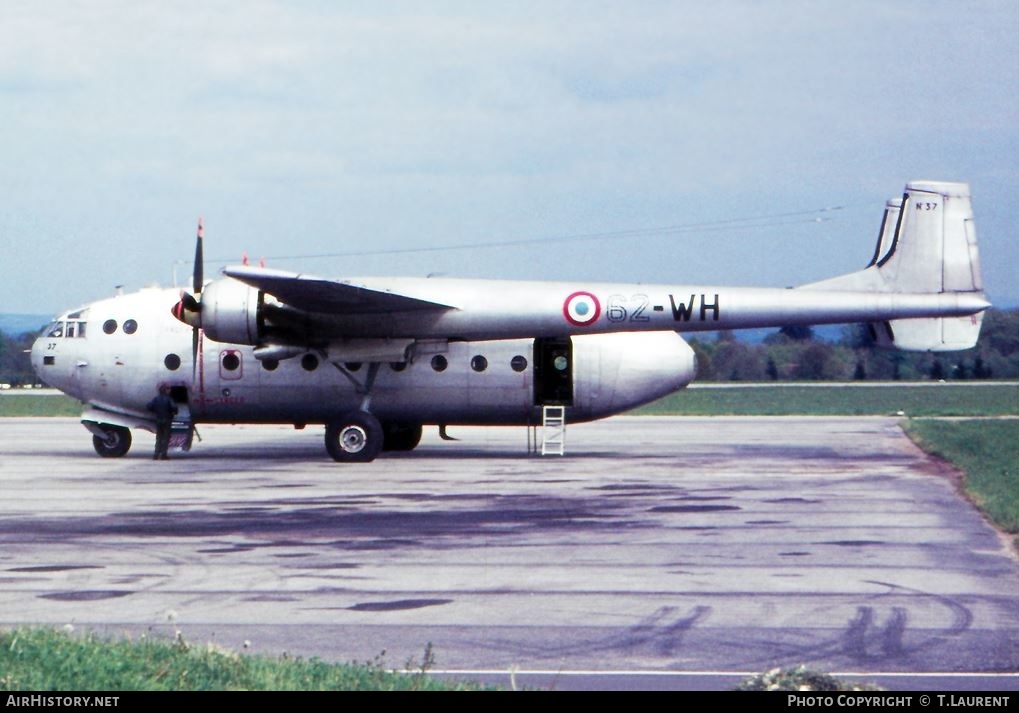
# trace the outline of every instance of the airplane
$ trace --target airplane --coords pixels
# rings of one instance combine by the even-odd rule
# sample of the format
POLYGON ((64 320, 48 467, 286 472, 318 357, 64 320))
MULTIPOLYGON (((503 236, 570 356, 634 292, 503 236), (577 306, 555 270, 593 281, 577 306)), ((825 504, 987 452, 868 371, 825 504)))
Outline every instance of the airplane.
POLYGON ((464 425, 537 425, 546 405, 563 406, 569 423, 595 420, 637 407, 685 387, 696 377, 695 356, 680 332, 865 322, 878 345, 918 351, 960 350, 974 346, 988 302, 984 295, 968 184, 912 180, 901 197, 887 202, 873 258, 863 270, 794 288, 507 281, 425 278, 330 279, 243 264, 224 268, 220 277, 205 282, 200 221, 191 290, 149 288, 100 300, 61 314, 36 339, 30 354, 39 379, 84 403, 81 419, 100 457, 120 457, 132 446, 131 428, 155 432, 155 422, 145 405, 164 384, 179 407, 172 445, 189 450, 197 423, 324 424, 326 452, 337 462, 370 462, 382 451, 410 451, 419 443, 423 425, 464 425))

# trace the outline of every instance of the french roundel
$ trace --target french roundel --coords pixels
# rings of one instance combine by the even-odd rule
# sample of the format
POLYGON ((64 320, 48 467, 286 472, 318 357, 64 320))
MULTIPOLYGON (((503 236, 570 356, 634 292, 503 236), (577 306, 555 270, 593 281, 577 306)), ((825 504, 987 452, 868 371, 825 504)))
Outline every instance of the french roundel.
POLYGON ((594 294, 584 291, 573 292, 566 299, 563 306, 563 313, 566 320, 570 323, 577 326, 587 326, 593 324, 599 317, 601 313, 601 306, 594 294))

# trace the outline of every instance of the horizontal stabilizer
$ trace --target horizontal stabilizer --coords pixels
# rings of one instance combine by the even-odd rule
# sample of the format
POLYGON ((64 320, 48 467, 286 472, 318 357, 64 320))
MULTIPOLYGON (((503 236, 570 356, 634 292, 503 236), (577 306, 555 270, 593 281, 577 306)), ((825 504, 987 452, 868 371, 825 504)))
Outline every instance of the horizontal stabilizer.
POLYGON ((983 318, 983 312, 965 317, 948 317, 896 320, 868 325, 877 345, 911 351, 930 351, 934 352, 963 350, 974 347, 977 341, 983 318))

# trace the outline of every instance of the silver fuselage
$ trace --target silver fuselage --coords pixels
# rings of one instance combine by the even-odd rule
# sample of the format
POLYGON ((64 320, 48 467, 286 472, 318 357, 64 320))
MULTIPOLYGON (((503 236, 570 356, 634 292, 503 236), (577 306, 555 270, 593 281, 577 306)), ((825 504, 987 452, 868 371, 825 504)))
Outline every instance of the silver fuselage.
MULTIPOLYGON (((186 387, 193 422, 322 423, 361 406, 367 364, 329 362, 328 351, 310 349, 281 360, 256 360, 253 345, 216 342, 202 334, 196 365, 192 365, 192 329, 171 317, 170 309, 179 297, 178 290, 152 288, 99 301, 62 315, 54 322, 62 327, 39 336, 32 349, 33 366, 41 379, 105 415, 104 421, 142 427, 150 417, 144 409, 161 384, 186 387)), ((534 424, 541 419, 535 392, 534 338, 475 341, 430 341, 426 349, 414 350, 408 360, 382 364, 370 397, 370 409, 381 420, 417 423, 460 424, 534 424)), ((694 352, 674 330, 640 333, 581 334, 573 336, 572 403, 568 406, 570 421, 592 420, 627 410, 682 388, 694 378, 694 352)))

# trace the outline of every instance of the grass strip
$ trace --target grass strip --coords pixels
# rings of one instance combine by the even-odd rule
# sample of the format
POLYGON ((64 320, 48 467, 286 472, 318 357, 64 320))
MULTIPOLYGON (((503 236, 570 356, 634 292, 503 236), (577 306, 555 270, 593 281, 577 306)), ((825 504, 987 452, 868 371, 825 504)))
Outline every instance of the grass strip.
POLYGON ((0 417, 50 417, 77 416, 82 413, 82 403, 64 394, 54 395, 24 394, 1 394, 0 399, 0 417))
MULTIPOLYGON (((954 382, 943 384, 868 386, 843 385, 801 386, 757 386, 752 388, 728 387, 686 389, 635 410, 636 415, 876 415, 935 416, 990 416, 1019 414, 1019 382, 988 385, 954 382)), ((0 417, 78 416, 82 409, 80 402, 64 395, 5 395, 0 395, 0 417)))
POLYGON ((145 637, 137 641, 104 639, 93 634, 78 635, 42 628, 21 628, 0 632, 0 691, 27 691, 73 690, 90 691, 213 690, 481 690, 480 684, 451 682, 428 676, 427 669, 433 663, 430 646, 425 649, 424 664, 408 663, 408 668, 418 666, 417 670, 398 672, 387 670, 380 659, 362 664, 333 664, 314 659, 242 655, 213 645, 197 646, 180 639, 169 641, 145 637))
POLYGON ((965 473, 964 486, 968 495, 999 527, 1012 534, 1019 534, 1019 420, 973 420, 967 421, 913 420, 903 426, 908 435, 927 452, 947 460, 965 473))
POLYGON ((957 383, 908 386, 764 386, 748 388, 730 387, 685 389, 633 411, 639 415, 867 415, 945 416, 990 416, 1019 414, 1019 383, 992 385, 970 385, 957 383))

